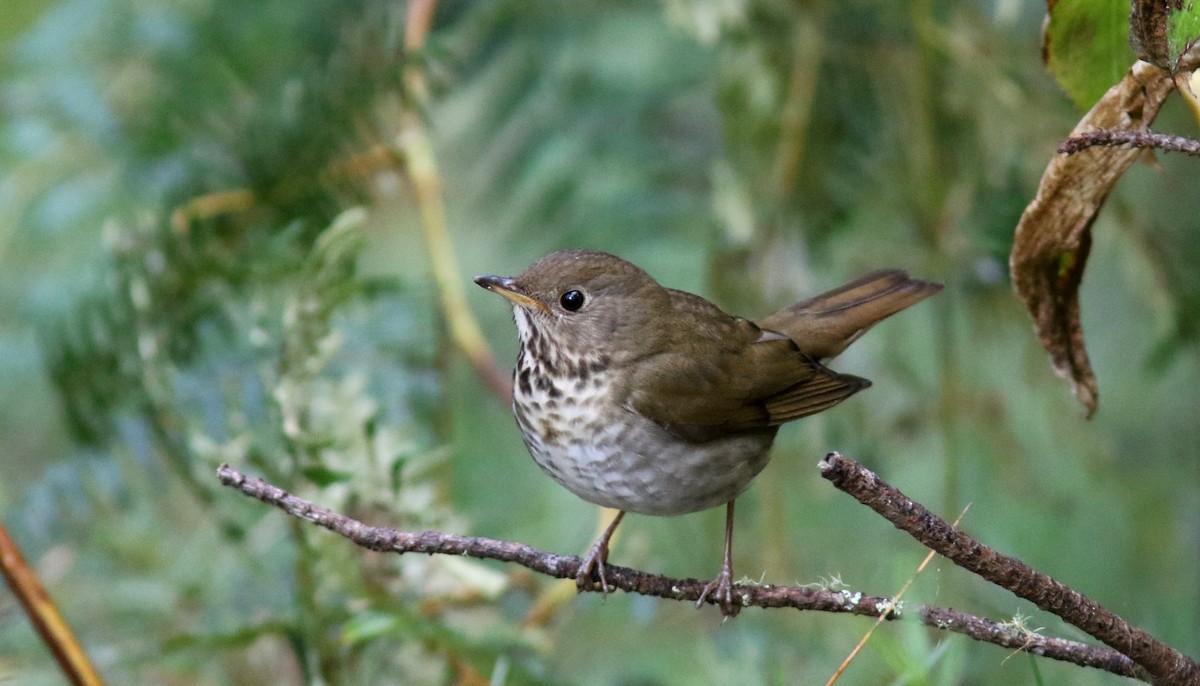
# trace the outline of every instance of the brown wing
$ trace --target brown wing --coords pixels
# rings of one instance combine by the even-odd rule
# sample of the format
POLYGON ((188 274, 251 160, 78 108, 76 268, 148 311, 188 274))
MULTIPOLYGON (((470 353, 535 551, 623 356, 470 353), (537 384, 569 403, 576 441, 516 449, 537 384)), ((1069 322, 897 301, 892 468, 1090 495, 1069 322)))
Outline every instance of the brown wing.
POLYGON ((655 421, 686 440, 705 440, 721 433, 765 429, 827 409, 871 384, 865 379, 833 372, 799 350, 794 341, 782 334, 764 330, 748 320, 731 317, 698 296, 676 291, 671 293, 678 316, 699 316, 709 325, 677 336, 658 354, 635 362, 627 381, 625 407, 655 421))

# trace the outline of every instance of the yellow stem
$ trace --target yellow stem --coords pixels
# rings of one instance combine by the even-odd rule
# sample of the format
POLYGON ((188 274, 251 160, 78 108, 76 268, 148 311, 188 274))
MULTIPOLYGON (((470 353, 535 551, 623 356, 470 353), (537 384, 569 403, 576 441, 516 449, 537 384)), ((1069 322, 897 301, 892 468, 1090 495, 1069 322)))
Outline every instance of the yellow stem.
POLYGON ((79 686, 103 686, 102 679, 35 573, 28 565, 16 544, 9 536, 4 526, 0 523, 0 568, 13 594, 21 603, 35 628, 51 651, 70 683, 79 686))
MULTIPOLYGON (((507 401, 511 396, 511 382, 497 367, 492 353, 467 303, 463 281, 447 230, 441 183, 434 151, 416 109, 423 105, 427 92, 422 69, 410 65, 405 72, 405 82, 411 96, 418 104, 406 114, 395 145, 402 157, 418 208, 433 272, 451 334, 455 344, 466 356, 481 379, 500 398, 507 401)), ((423 49, 436 5, 436 0, 412 0, 408 7, 405 41, 405 50, 411 54, 423 49)))
POLYGON ((221 215, 245 211, 255 206, 256 198, 249 189, 234 189, 207 193, 193 198, 173 211, 170 220, 173 230, 181 234, 186 232, 193 221, 221 215))
MULTIPOLYGON (((892 613, 904 595, 936 554, 935 550, 930 550, 911 577, 905 582, 900 590, 888 604, 890 606, 880 613, 877 619, 851 652, 843 661, 835 672, 827 682, 825 686, 832 686, 842 675, 870 639, 875 631, 892 613)), ((960 513, 951 525, 956 528, 970 508, 969 503, 960 513)))
MULTIPOLYGON (((537 597, 521 621, 522 628, 541 627, 547 625, 554 617, 558 610, 578 594, 576 583, 574 579, 562 579, 547 586, 537 597)), ((598 511, 597 531, 592 540, 598 539, 605 531, 619 513, 619 510, 601 507, 598 511)), ((619 528, 610 539, 610 548, 614 547, 615 543, 621 534, 619 528)))
POLYGON ((793 41, 793 61, 787 96, 781 116, 779 143, 772 173, 773 187, 779 195, 780 201, 784 201, 793 189, 803 157, 807 130, 810 119, 819 72, 823 47, 821 25, 823 18, 823 4, 812 14, 799 17, 793 41))
POLYGON ((503 399, 509 398, 511 393, 510 382, 497 367, 492 353, 467 303, 462 277, 447 230, 440 182, 432 149, 427 136, 416 115, 409 115, 403 131, 397 138, 396 144, 407 163, 406 167, 418 208, 429 254, 431 267, 454 343, 467 357, 481 378, 494 393, 503 399))

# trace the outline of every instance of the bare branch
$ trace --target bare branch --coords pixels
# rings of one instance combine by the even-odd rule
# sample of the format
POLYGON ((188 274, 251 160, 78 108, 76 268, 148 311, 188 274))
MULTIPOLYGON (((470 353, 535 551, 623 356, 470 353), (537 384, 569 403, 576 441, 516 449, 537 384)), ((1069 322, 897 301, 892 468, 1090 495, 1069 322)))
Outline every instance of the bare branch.
POLYGON ((1073 154, 1094 146, 1108 147, 1150 148, 1172 152, 1179 152, 1194 156, 1200 156, 1200 140, 1175 135, 1156 133, 1144 130, 1130 129, 1098 129, 1069 137, 1062 143, 1057 152, 1068 154, 1073 154))
POLYGON ((836 453, 830 453, 820 464, 822 475, 836 486, 871 508, 924 545, 936 551, 956 564, 1058 616, 1127 656, 1143 669, 1154 684, 1200 684, 1200 667, 1191 659, 1129 623, 1089 598, 1014 558, 1004 555, 966 535, 859 464, 836 453))
MULTIPOLYGON (((998 622, 947 608, 923 606, 910 611, 892 605, 892 598, 849 591, 739 583, 733 590, 744 606, 767 608, 785 607, 893 619, 915 619, 932 628, 959 633, 984 642, 1129 677, 1142 678, 1144 673, 1127 657, 1116 650, 1040 635, 1003 622, 998 622)), ((542 574, 561 579, 575 579, 582 558, 555 554, 520 543, 429 531, 416 533, 371 526, 318 506, 259 479, 247 477, 227 464, 217 469, 221 482, 290 514, 333 531, 366 548, 381 552, 461 555, 515 563, 542 574)), ((626 592, 695 603, 703 591, 706 582, 694 579, 676 579, 607 564, 605 573, 609 586, 626 592)))

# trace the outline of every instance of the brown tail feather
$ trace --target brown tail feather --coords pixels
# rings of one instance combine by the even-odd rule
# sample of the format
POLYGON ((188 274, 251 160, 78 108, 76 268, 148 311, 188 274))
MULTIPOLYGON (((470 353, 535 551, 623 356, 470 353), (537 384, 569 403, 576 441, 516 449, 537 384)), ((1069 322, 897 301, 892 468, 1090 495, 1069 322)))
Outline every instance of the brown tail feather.
POLYGON ((815 297, 795 303, 756 322, 762 328, 784 333, 797 343, 803 352, 822 360, 837 356, 875 323, 938 292, 944 287, 940 284, 910 278, 905 271, 893 269, 874 271, 845 285, 815 297))

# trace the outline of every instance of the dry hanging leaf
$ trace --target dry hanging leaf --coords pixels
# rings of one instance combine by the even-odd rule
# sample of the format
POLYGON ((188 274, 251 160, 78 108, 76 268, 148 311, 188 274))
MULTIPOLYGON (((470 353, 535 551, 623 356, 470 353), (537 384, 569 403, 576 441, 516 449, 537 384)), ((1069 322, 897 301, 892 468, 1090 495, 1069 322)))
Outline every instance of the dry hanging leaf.
MULTIPOLYGON (((1098 211, 1114 184, 1143 151, 1134 149, 1092 147, 1076 154, 1056 154, 1045 170, 1035 197, 1025 210, 1016 228, 1010 262, 1015 289, 1030 311, 1039 340, 1051 355, 1055 373, 1071 382, 1075 397, 1085 406, 1088 417, 1097 409, 1097 384, 1087 355, 1079 315, 1078 291, 1091 242, 1090 229, 1098 211)), ((1147 130, 1173 87, 1171 74, 1148 63, 1137 61, 1125 78, 1106 93, 1072 131, 1072 136, 1098 129, 1120 129, 1147 130)))

